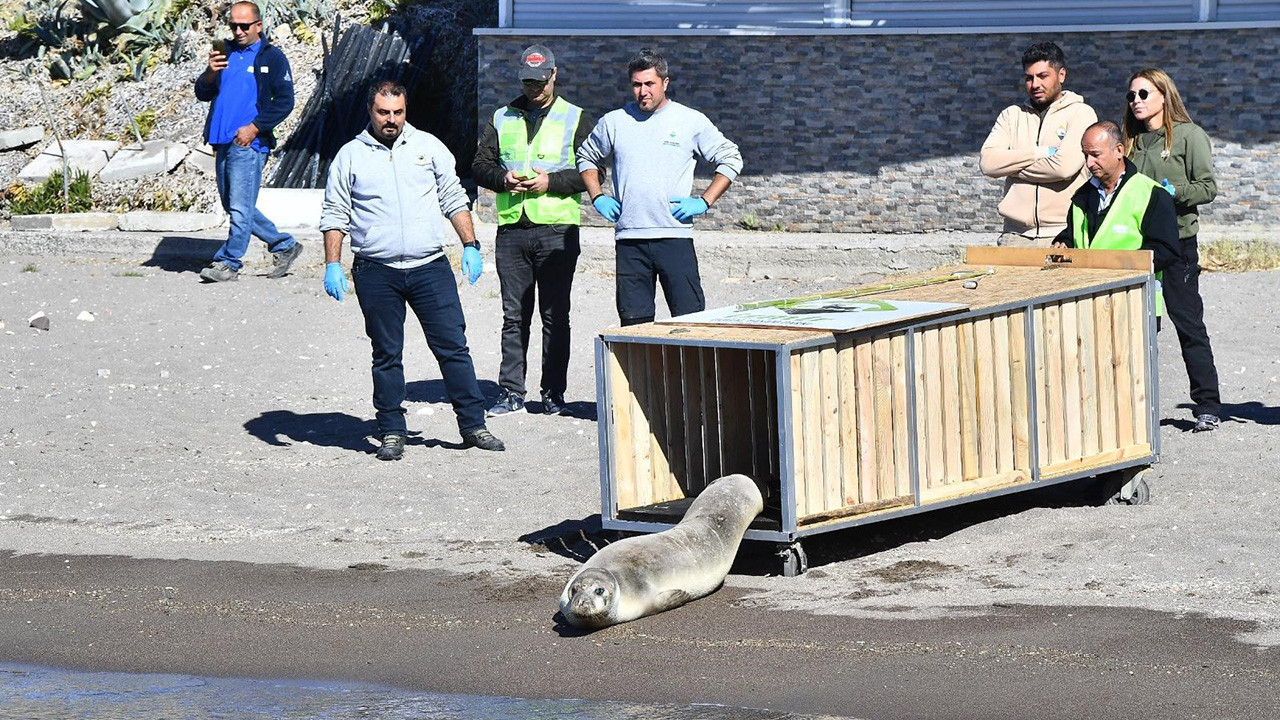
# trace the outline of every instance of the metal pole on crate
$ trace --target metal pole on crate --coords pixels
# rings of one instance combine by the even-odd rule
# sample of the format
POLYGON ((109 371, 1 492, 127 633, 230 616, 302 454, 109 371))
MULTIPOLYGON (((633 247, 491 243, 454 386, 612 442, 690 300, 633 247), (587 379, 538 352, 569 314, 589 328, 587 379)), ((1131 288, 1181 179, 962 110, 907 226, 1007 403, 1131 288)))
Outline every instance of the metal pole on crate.
POLYGON ((609 410, 612 405, 610 398, 610 388, 607 378, 609 349, 603 339, 597 336, 595 340, 595 352, 598 444, 598 452, 601 482, 601 517, 603 522, 613 519, 616 491, 614 487, 615 478, 613 473, 612 450, 609 434, 612 425, 609 410))

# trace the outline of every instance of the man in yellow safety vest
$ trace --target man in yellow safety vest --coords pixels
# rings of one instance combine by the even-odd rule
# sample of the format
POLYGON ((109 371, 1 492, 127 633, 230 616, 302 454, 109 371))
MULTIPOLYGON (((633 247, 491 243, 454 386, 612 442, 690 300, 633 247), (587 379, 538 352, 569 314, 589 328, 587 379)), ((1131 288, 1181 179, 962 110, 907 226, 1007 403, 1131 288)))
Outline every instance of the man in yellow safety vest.
POLYGON ((551 49, 535 44, 521 54, 517 72, 524 93, 493 113, 480 138, 471 172, 477 185, 495 191, 498 228, 495 241, 495 255, 503 306, 501 341, 502 361, 499 377, 500 393, 487 411, 489 418, 525 411, 526 358, 536 292, 542 327, 541 409, 545 414, 569 415, 564 398, 570 349, 570 292, 579 254, 580 194, 586 188, 576 168, 575 150, 594 127, 596 119, 556 94, 557 68, 551 49))
MULTIPOLYGON (((1123 139, 1119 126, 1109 121, 1100 121, 1089 126, 1082 137, 1081 146, 1085 156, 1085 165, 1092 177, 1074 193, 1067 217, 1067 227, 1054 239, 1054 245, 1079 248, 1153 251, 1156 276, 1178 258, 1178 233, 1177 216, 1171 196, 1155 182, 1139 172, 1133 162, 1125 157, 1123 139)), ((1163 306, 1161 295, 1156 292, 1157 314, 1162 314, 1163 306)))

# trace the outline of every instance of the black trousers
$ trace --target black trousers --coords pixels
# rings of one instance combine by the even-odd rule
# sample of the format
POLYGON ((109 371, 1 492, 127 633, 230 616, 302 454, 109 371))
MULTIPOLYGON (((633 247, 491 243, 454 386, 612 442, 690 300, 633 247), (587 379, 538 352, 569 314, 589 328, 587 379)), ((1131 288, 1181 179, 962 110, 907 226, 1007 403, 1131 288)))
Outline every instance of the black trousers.
POLYGON ((692 238, 664 238, 666 239, 618 240, 616 244, 616 302, 621 324, 625 326, 650 322, 655 318, 656 281, 661 283, 668 308, 672 317, 705 310, 705 302, 692 238))
POLYGON ((1190 397, 1195 407, 1194 413, 1220 415, 1221 409, 1218 374, 1215 365, 1210 341, 1204 321, 1204 306, 1199 290, 1199 278, 1200 272, 1197 236, 1181 239, 1181 259, 1163 271, 1162 285, 1167 314, 1176 329, 1190 386, 1190 397))
POLYGON ((536 296, 542 327, 542 362, 540 383, 543 393, 563 395, 567 384, 567 368, 570 355, 570 298, 573 278, 580 253, 579 228, 574 225, 542 225, 528 228, 499 226, 495 243, 495 254, 503 307, 503 324, 501 334, 502 359, 498 384, 521 397, 526 393, 527 353, 536 296))

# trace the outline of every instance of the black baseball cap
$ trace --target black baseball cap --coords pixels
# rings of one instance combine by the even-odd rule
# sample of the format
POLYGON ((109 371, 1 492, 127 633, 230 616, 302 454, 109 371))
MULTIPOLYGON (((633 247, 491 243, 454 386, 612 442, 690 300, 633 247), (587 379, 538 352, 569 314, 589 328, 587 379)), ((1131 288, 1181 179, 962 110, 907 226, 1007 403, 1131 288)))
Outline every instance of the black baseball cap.
POLYGON ((533 80, 544 81, 549 80, 556 67, 554 56, 550 49, 540 45, 533 45, 523 51, 521 55, 518 74, 520 80, 533 80))

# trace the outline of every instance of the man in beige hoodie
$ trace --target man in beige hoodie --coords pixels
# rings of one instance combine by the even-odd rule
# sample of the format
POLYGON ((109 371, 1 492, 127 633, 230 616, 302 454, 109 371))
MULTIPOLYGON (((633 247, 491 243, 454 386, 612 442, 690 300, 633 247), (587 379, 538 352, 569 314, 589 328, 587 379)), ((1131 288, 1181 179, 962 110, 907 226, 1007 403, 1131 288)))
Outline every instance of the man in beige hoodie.
POLYGON ((1049 245, 1057 234, 1064 229, 1072 195, 1087 178, 1081 146, 1082 134, 1098 119, 1095 112, 1078 94, 1062 89, 1067 74, 1064 53, 1054 42, 1042 42, 1031 46, 1022 56, 1027 102, 1003 110, 980 150, 980 167, 983 174, 992 178, 1005 178, 1005 192, 998 209, 1005 222, 999 241, 1001 245, 1049 245))

